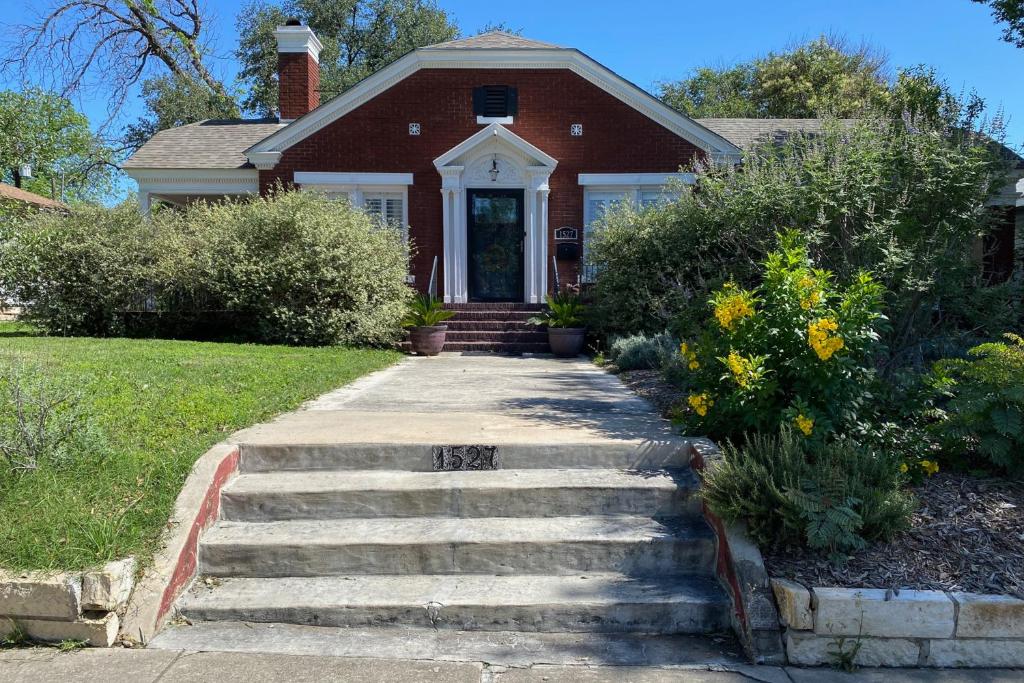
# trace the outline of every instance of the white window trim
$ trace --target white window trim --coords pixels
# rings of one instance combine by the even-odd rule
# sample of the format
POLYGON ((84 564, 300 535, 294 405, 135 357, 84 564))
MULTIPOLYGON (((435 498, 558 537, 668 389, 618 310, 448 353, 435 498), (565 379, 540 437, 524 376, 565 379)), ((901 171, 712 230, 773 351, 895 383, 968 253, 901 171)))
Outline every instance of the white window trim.
POLYGON ((669 185, 673 180, 686 184, 695 184, 695 173, 580 173, 578 177, 578 184, 587 187, 619 187, 642 186, 662 186, 669 185))
POLYGON ((413 185, 413 173, 360 173, 338 172, 303 172, 295 171, 294 176, 294 183, 305 186, 312 185, 413 185))
POLYGON ((480 116, 479 114, 476 118, 477 124, 484 125, 495 123, 505 125, 512 125, 514 122, 514 116, 494 117, 480 116))

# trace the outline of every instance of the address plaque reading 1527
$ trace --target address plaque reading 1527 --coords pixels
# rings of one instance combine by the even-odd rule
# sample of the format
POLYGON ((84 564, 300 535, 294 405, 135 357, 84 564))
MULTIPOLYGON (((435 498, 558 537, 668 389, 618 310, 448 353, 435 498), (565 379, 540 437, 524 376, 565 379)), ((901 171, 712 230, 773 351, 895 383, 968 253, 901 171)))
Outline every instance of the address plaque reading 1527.
POLYGON ((494 470, 499 468, 497 446, 489 445, 450 445, 446 446, 432 446, 434 471, 477 470, 494 470))

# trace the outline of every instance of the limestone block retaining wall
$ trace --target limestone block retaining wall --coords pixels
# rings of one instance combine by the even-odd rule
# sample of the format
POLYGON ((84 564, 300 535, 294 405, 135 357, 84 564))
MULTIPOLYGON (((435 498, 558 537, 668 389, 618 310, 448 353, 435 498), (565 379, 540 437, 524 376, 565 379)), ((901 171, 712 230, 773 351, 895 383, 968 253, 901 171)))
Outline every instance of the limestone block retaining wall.
POLYGON ((833 588, 808 588, 791 581, 772 578, 771 582, 784 631, 784 645, 790 663, 802 665, 834 664, 847 657, 859 666, 997 667, 1024 667, 1024 601, 1012 597, 936 591, 833 588))
POLYGON ((135 562, 130 558, 110 563, 101 569, 83 573, 0 572, 0 636, 5 636, 19 628, 32 640, 57 642, 70 640, 83 641, 92 646, 109 647, 117 637, 120 620, 134 584, 135 562))

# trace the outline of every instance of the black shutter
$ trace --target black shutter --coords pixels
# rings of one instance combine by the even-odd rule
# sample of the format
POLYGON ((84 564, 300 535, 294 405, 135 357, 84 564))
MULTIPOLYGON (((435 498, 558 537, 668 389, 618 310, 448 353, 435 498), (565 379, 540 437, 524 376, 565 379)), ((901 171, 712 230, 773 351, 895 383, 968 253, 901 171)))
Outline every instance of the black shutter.
POLYGON ((473 89, 473 114, 479 116, 483 116, 484 114, 486 102, 486 89, 483 87, 477 87, 473 89))
POLYGON ((517 88, 513 87, 507 87, 506 113, 507 116, 515 116, 518 112, 518 97, 517 88))

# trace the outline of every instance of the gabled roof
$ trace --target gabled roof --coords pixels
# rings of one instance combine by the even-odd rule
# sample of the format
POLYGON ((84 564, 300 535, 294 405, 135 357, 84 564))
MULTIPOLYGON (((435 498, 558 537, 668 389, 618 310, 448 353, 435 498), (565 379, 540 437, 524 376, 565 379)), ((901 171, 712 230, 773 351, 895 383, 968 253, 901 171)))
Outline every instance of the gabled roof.
POLYGON ((32 205, 40 208, 59 209, 67 209, 67 205, 59 201, 30 192, 5 183, 0 183, 0 200, 9 200, 32 205))
POLYGON ((338 119, 423 68, 568 69, 716 158, 739 158, 740 149, 724 137, 670 107, 648 92, 628 81, 577 49, 558 47, 501 32, 492 32, 480 36, 416 49, 254 145, 247 152, 248 159, 258 168, 273 168, 283 151, 338 119))
POLYGON ((550 43, 524 38, 518 35, 498 30, 494 30, 471 37, 438 43, 421 48, 425 50, 442 49, 474 49, 485 48, 532 49, 546 49, 559 48, 560 46, 550 43))
POLYGON ((226 169, 251 167, 245 153, 248 148, 286 126, 275 119, 259 119, 249 120, 236 119, 232 120, 208 120, 159 131, 127 160, 121 168, 161 168, 226 169))

